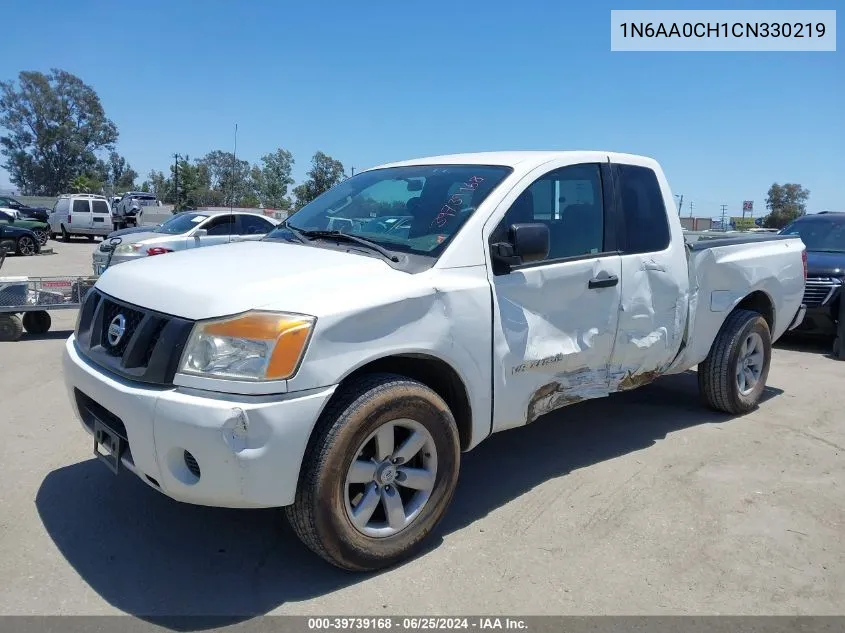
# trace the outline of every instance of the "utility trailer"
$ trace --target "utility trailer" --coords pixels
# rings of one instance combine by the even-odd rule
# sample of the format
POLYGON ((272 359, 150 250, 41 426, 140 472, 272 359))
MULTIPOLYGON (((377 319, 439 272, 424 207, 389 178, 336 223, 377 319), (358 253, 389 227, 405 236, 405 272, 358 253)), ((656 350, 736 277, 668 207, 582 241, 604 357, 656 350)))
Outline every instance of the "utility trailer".
MULTIPOLYGON (((19 340, 25 331, 30 334, 39 335, 49 331, 52 320, 49 312, 54 310, 79 309, 88 290, 96 283, 97 277, 89 276, 56 276, 46 277, 12 276, 6 277, 0 276, 0 342, 11 342, 19 340)), ((6 254, 5 249, 0 248, 0 269, 4 261, 6 254)))

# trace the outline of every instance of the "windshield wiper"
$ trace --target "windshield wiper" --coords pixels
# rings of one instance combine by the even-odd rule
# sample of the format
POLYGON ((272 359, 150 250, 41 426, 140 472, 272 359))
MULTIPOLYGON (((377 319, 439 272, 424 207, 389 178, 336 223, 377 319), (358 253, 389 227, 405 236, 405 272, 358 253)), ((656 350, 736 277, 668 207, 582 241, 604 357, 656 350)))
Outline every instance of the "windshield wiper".
POLYGON ((286 220, 280 224, 280 227, 286 228, 289 231, 297 238, 299 242, 304 243, 307 241, 300 230, 296 228, 289 224, 287 220, 286 220))
POLYGON ((374 242, 360 237, 335 230, 307 230, 298 232, 308 238, 325 238, 351 241, 362 245, 376 251, 393 262, 398 262, 399 258, 388 250, 374 242))

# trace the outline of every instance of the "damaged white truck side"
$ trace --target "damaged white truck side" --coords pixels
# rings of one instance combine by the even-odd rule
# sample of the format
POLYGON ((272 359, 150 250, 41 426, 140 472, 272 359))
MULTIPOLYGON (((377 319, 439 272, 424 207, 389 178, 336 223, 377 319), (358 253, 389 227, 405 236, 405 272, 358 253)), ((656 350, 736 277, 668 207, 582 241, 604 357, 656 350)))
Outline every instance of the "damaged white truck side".
POLYGON ((606 152, 510 152, 445 156, 385 165, 349 178, 298 211, 262 241, 235 243, 154 257, 108 269, 86 297, 75 332, 66 343, 64 370, 71 401, 100 458, 115 472, 130 471, 156 490, 182 502, 223 507, 285 507, 292 526, 307 546, 333 564, 352 571, 386 567, 415 553, 449 508, 458 477, 460 457, 495 432, 527 424, 560 407, 644 385, 660 376, 696 367, 705 404, 738 415, 755 408, 765 386, 774 341, 803 319, 804 246, 798 238, 726 239, 686 244, 668 183, 654 159, 606 152))

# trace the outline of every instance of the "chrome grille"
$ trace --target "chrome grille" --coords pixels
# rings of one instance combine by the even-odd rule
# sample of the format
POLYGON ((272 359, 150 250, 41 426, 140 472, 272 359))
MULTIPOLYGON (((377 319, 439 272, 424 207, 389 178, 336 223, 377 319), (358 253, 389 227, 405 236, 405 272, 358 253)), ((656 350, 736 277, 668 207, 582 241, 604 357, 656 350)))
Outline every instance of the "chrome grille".
POLYGON ((77 341, 80 352, 94 363, 125 378, 151 384, 168 385, 172 383, 183 348, 186 343, 193 325, 192 321, 142 308, 138 306, 124 303, 95 289, 88 293, 80 311, 77 341), (108 329, 111 322, 119 313, 124 316, 125 332, 116 345, 110 345, 108 338, 108 329))
POLYGON ((841 285, 841 280, 835 278, 821 277, 813 277, 806 280, 803 303, 809 308, 824 306, 828 304, 833 297, 835 292, 841 285))

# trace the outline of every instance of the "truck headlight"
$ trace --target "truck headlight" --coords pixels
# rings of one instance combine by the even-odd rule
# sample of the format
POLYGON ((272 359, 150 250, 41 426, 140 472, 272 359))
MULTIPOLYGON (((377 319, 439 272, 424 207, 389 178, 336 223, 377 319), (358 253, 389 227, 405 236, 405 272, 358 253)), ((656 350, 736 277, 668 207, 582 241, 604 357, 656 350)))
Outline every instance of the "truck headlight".
POLYGON ((180 361, 181 373, 218 378, 258 381, 287 379, 295 373, 304 353, 315 321, 314 317, 299 314, 259 311, 252 311, 233 317, 199 322, 194 327, 180 361))

